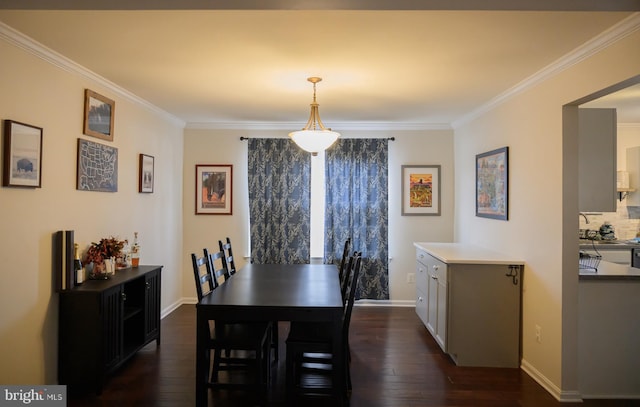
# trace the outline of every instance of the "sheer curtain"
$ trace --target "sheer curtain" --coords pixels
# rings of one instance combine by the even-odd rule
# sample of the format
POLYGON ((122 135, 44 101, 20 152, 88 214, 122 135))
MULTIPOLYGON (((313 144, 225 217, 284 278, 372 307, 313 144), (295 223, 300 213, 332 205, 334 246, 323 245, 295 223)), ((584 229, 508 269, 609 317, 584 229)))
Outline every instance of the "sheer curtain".
POLYGON ((362 251, 362 259, 357 298, 374 299, 378 300, 389 299, 388 270, 388 139, 339 139, 336 144, 326 151, 325 165, 326 171, 325 226, 325 263, 338 263, 341 256, 345 241, 349 236, 352 240, 352 250, 362 251))
POLYGON ((251 249, 251 262, 260 264, 271 263, 289 264, 310 262, 310 193, 311 161, 310 154, 300 149, 290 139, 248 139, 248 177, 251 249))

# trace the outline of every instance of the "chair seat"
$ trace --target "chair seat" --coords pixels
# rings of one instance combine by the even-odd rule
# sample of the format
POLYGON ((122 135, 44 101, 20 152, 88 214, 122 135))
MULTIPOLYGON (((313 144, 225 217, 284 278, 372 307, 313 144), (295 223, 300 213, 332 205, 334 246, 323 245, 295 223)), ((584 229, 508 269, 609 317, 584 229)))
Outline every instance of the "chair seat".
POLYGON ((309 342, 330 343, 332 339, 331 332, 332 334, 332 327, 330 323, 308 322, 292 321, 290 327, 290 331, 286 342, 309 342))
POLYGON ((249 323, 227 322, 219 321, 215 323, 212 333, 211 341, 216 343, 219 346, 232 345, 233 349, 246 350, 250 350, 255 349, 257 341, 262 341, 266 339, 270 323, 249 323))

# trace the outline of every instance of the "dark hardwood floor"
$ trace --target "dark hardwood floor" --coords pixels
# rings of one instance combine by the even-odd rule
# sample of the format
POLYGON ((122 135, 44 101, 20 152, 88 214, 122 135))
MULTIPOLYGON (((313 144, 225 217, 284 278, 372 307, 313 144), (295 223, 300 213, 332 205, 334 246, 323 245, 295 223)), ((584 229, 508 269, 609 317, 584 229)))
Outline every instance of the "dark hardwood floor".
MULTIPOLYGON (((350 400, 350 407, 553 407, 575 405, 570 403, 559 403, 551 395, 520 369, 478 368, 457 367, 442 352, 417 317, 413 308, 371 307, 354 307, 351 329, 352 369, 353 389, 350 400)), ((182 407, 195 405, 195 305, 183 305, 162 320, 162 333, 161 346, 157 348, 154 342, 142 350, 107 382, 101 395, 74 396, 68 403, 69 407, 92 406, 153 406, 182 407)), ((224 407, 254 406, 253 396, 238 391, 211 390, 209 398, 209 406, 224 407)), ((282 357, 275 371, 268 406, 277 407, 284 406, 284 361, 282 357)), ((640 400, 587 400, 581 405, 587 407, 640 407, 640 400)), ((288 324, 280 323, 280 355, 286 355, 283 341, 288 332, 288 324)), ((321 405, 336 406, 335 402, 309 400, 299 403, 305 407, 321 405)))

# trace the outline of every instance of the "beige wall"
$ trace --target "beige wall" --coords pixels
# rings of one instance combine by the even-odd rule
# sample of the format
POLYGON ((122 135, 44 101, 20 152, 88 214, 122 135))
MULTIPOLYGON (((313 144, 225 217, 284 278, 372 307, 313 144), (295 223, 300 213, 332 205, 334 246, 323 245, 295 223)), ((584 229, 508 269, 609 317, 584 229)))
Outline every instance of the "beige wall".
POLYGON ((88 76, 64 70, 5 41, 0 39, 0 119, 16 120, 43 128, 42 189, 0 188, 0 258, 2 262, 0 275, 0 383, 9 384, 57 383, 57 296, 52 289, 52 233, 58 230, 75 230, 75 241, 83 247, 100 238, 110 235, 132 239, 134 230, 139 232, 143 263, 163 265, 162 309, 170 309, 181 297, 182 199, 182 125, 155 110, 134 102, 135 98, 122 96, 111 87, 90 80, 88 76), (114 142, 104 142, 118 149, 118 193, 77 191, 75 187, 77 139, 83 138, 98 142, 102 140, 82 135, 83 99, 86 87, 115 100, 114 142), (153 194, 138 194, 138 153, 155 156, 155 189, 153 194))
MULTIPOLYGON (((407 284, 407 273, 415 273, 415 256, 414 241, 451 241, 453 228, 453 139, 451 130, 424 130, 417 131, 342 131, 343 137, 396 137, 389 144, 389 249, 391 260, 389 264, 390 286, 390 299, 396 305, 413 305, 415 300, 415 284, 407 284), (440 164, 442 168, 442 216, 401 216, 401 197, 400 169, 403 164, 440 164)), ((233 254, 249 256, 248 236, 247 148, 247 142, 240 142, 239 137, 282 137, 289 133, 285 128, 281 131, 186 129, 185 134, 183 179, 184 191, 184 253, 201 253, 204 247, 216 247, 218 240, 229 236, 236 248, 233 254), (195 215, 195 164, 233 164, 233 215, 195 215)), ((195 302, 195 290, 192 275, 184 274, 184 296, 195 302)), ((186 255, 183 261, 183 268, 188 271, 191 266, 190 259, 186 255)))
POLYGON ((455 223, 456 240, 472 243, 508 253, 525 261, 523 313, 523 367, 557 397, 565 399, 579 398, 577 391, 577 262, 577 231, 578 225, 577 196, 577 140, 563 139, 562 105, 640 73, 640 33, 636 32, 611 46, 506 101, 478 118, 455 129, 456 212, 455 223), (474 217, 474 158, 476 154, 509 145, 510 173, 509 222, 474 217), (542 343, 535 342, 535 325, 542 327, 542 343))
MULTIPOLYGON (((51 233, 61 229, 75 229, 77 241, 84 245, 109 234, 130 238, 134 231, 140 231, 143 263, 164 264, 162 306, 165 311, 195 295, 188 254, 216 244, 218 239, 229 235, 242 254, 247 254, 246 143, 240 142, 238 136, 257 137, 283 136, 287 131, 185 130, 183 135, 181 125, 154 110, 143 107, 105 85, 59 68, 6 42, 0 40, 0 118, 18 120, 44 128, 43 187, 39 189, 0 188, 0 257, 4 263, 0 271, 0 383, 56 383, 57 297, 52 291, 51 270, 51 233), (75 191, 76 139, 81 135, 82 89, 90 88, 116 100, 115 141, 111 144, 119 149, 119 190, 116 194, 75 191), (194 211, 195 164, 233 164, 233 216, 195 216, 194 211), (140 152, 156 156, 156 181, 154 194, 137 194, 137 157, 140 152)), ((523 337, 524 367, 558 397, 572 398, 577 388, 576 334, 577 318, 577 241, 577 188, 565 188, 577 178, 577 166, 568 166, 576 152, 573 140, 563 140, 561 106, 566 103, 640 73, 640 33, 636 32, 555 76, 522 93, 456 130, 342 132, 347 137, 397 137, 390 145, 390 264, 391 300, 400 304, 413 302, 416 287, 406 283, 406 274, 415 271, 413 241, 463 241, 510 253, 525 260, 523 337), (510 221, 504 222, 475 217, 475 155, 502 146, 510 146, 510 221), (441 217, 400 217, 400 166, 404 164, 442 164, 443 201, 441 217), (542 326, 542 344, 534 341, 534 325, 542 326)))

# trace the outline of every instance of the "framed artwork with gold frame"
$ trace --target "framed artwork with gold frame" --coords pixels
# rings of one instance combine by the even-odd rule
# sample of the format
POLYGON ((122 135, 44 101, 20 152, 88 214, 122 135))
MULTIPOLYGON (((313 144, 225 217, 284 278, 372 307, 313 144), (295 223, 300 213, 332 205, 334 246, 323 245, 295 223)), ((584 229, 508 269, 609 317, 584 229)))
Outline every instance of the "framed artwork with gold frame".
POLYGON ((113 141, 114 137, 114 120, 115 102, 108 98, 88 89, 85 89, 83 132, 86 135, 109 141, 113 141))

